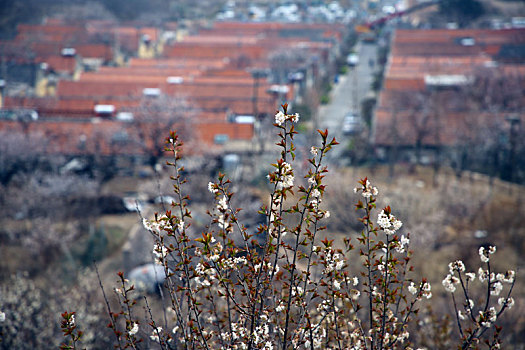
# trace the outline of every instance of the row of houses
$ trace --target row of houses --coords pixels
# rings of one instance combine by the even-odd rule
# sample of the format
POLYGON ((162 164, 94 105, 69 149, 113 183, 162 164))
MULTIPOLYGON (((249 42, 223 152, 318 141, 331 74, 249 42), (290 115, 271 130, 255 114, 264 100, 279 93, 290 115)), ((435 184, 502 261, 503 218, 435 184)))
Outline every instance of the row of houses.
POLYGON ((202 147, 191 147, 195 151, 206 150, 219 151, 230 142, 242 141, 249 144, 256 134, 256 128, 271 117, 281 102, 300 103, 306 91, 331 70, 347 28, 340 25, 316 24, 252 23, 231 22, 186 24, 167 23, 161 28, 144 27, 137 24, 123 26, 104 21, 90 21, 74 24, 51 20, 41 25, 19 25, 17 37, 0 43, 4 68, 0 88, 0 132, 19 132, 37 134, 46 139, 47 151, 68 154, 98 152, 104 154, 153 152, 152 147, 162 147, 162 139, 157 142, 148 138, 166 134, 171 127, 186 130, 186 137, 202 147))
POLYGON ((445 153, 449 153, 454 164, 478 152, 485 152, 514 147, 518 130, 525 116, 525 29, 477 30, 405 30, 397 29, 393 35, 390 55, 385 69, 383 85, 378 99, 372 136, 380 157, 387 159, 399 158, 421 162, 435 162, 445 153))

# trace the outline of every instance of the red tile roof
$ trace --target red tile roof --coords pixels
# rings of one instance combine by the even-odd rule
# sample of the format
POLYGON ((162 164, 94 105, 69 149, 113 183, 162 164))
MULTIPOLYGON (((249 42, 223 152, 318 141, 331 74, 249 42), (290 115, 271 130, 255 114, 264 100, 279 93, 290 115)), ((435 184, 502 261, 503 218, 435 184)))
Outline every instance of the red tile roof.
MULTIPOLYGON (((41 146, 41 151, 50 154, 58 154, 78 155, 95 153, 100 155, 119 154, 139 155, 145 152, 133 139, 137 137, 133 128, 133 124, 96 118, 89 120, 79 120, 63 121, 41 120, 24 125, 15 121, 0 121, 0 131, 16 133, 22 133, 24 129, 31 135, 41 135, 44 139, 41 146), (115 137, 120 134, 130 141, 120 144, 115 142, 115 137)), ((196 124, 194 128, 198 136, 197 138, 208 147, 214 144, 215 135, 227 135, 229 140, 251 140, 253 136, 253 124, 239 124, 216 121, 196 124)), ((192 147, 188 147, 184 150, 189 153, 193 153, 192 147)))
POLYGON ((75 57, 54 56, 50 56, 41 60, 47 64, 49 69, 59 73, 66 73, 72 75, 76 69, 77 63, 75 57))
POLYGON ((406 79, 408 78, 393 78, 387 77, 384 82, 383 87, 386 90, 421 90, 425 88, 425 84, 424 79, 418 78, 406 79))
MULTIPOLYGON (((181 84, 167 84, 165 78, 141 78, 127 77, 123 76, 119 81, 92 81, 94 80, 67 81, 63 80, 59 81, 57 89, 57 95, 63 97, 87 97, 100 98, 123 97, 141 97, 145 88, 159 88, 161 92, 170 95, 186 96, 191 99, 202 97, 212 97, 251 98, 254 90, 254 86, 251 80, 245 80, 241 82, 234 81, 227 79, 206 81, 206 80, 193 82, 189 81, 181 84)), ((258 92, 258 96, 265 96, 271 85, 263 82, 259 82, 258 92)), ((293 90, 290 85, 289 97, 293 96, 293 90)))
POLYGON ((220 123, 206 123, 204 124, 199 124, 197 127, 197 131, 200 140, 210 145, 214 143, 214 139, 216 135, 227 135, 229 140, 251 140, 254 134, 253 131, 253 125, 251 124, 220 123))
POLYGON ((82 26, 51 25, 41 25, 19 24, 17 28, 18 34, 15 40, 20 41, 27 41, 54 42, 66 46, 87 40, 87 34, 82 26))
POLYGON ((197 68, 202 69, 221 68, 228 65, 229 61, 222 58, 199 58, 180 56, 182 57, 170 58, 154 58, 150 59, 134 58, 130 58, 129 63, 129 67, 146 67, 162 69, 182 69, 197 68))
POLYGON ((491 55, 498 53, 501 45, 508 43, 525 43, 525 27, 524 29, 484 30, 475 30, 471 29, 465 30, 396 30, 393 40, 392 54, 395 56, 415 55, 428 56, 434 55, 447 56, 464 56, 477 55, 484 53, 491 55), (466 45, 461 43, 461 39, 471 38, 475 41, 466 45))
POLYGON ((74 46, 78 55, 79 55, 83 58, 100 58, 106 61, 110 61, 113 57, 113 51, 111 46, 103 44, 83 44, 74 46))
MULTIPOLYGON (((100 67, 99 71, 83 73, 78 81, 59 81, 57 87, 57 97, 41 99, 6 99, 6 105, 23 106, 36 109, 42 118, 30 127, 49 135, 55 135, 49 149, 76 152, 96 148, 93 144, 96 135, 116 133, 126 124, 104 120, 97 123, 86 122, 94 115, 94 105, 107 104, 115 106, 116 111, 139 111, 144 88, 159 88, 162 92, 172 96, 186 96, 194 110, 192 114, 199 137, 206 143, 212 143, 216 134, 227 135, 231 139, 249 140, 253 135, 253 125, 227 123, 229 113, 251 115, 254 109, 254 80, 245 67, 269 67, 268 57, 273 51, 299 48, 306 53, 326 58, 328 50, 334 45, 329 42, 312 42, 303 32, 306 28, 319 39, 339 38, 344 26, 271 23, 219 23, 214 30, 202 30, 200 35, 188 37, 183 41, 165 48, 165 59, 145 59, 131 58, 128 67, 100 67), (168 84, 167 77, 183 77, 183 84, 168 84), (78 147, 83 132, 91 144, 78 147), (52 121, 50 117, 64 117, 77 120, 52 121), (281 35, 283 30, 287 31, 285 35, 281 35)), ((136 23, 121 27, 110 21, 90 21, 83 25, 67 27, 57 21, 43 26, 22 26, 17 45, 33 47, 39 59, 46 60, 54 70, 70 70, 73 59, 59 57, 61 48, 68 47, 76 48, 79 58, 101 58, 107 62, 112 56, 112 45, 94 43, 102 39, 109 43, 116 40, 124 50, 136 50, 143 35, 147 35, 155 42, 160 34, 156 29, 143 27, 136 23)), ((258 81, 257 112, 272 115, 278 105, 277 96, 268 93, 270 86, 264 78, 258 81)), ((102 153, 113 152, 110 141, 101 142, 102 153)), ((290 85, 290 91, 284 100, 292 99, 293 89, 290 85)), ((132 153, 138 150, 129 148, 132 153)))
MULTIPOLYGON (((391 55, 386 69, 383 89, 380 95, 376 111, 375 138, 377 144, 388 145, 399 142, 412 146, 415 142, 417 126, 424 116, 423 108, 411 108, 399 98, 399 93, 412 94, 417 91, 426 92, 425 76, 472 76, 479 70, 494 66, 495 55, 499 52, 501 45, 507 43, 525 43, 525 29, 518 30, 397 30, 393 39, 391 55), (460 43, 465 38, 474 40, 460 43), (394 139, 397 131, 399 139, 394 139)), ((473 118, 481 125, 503 117, 487 115, 469 115, 468 108, 461 99, 453 99, 458 93, 453 90, 433 91, 441 96, 446 103, 440 104, 440 115, 428 119, 426 127, 427 133, 422 142, 427 145, 443 144, 450 145, 461 142, 461 138, 468 134, 473 124, 468 122, 473 118)), ((510 74, 525 75, 525 65, 500 65, 496 69, 502 74, 510 74)))

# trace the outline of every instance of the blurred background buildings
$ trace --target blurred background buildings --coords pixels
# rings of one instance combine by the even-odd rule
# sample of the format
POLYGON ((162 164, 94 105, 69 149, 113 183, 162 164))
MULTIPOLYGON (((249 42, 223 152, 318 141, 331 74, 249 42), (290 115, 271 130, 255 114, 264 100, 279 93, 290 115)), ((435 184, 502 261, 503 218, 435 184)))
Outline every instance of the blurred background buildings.
MULTIPOLYGON (((100 260, 103 281, 111 285, 113 271, 151 264, 151 241, 138 223, 137 208, 147 217, 169 205, 172 193, 163 150, 169 130, 176 129, 185 143, 184 162, 192 205, 195 235, 208 224, 205 207, 211 199, 205 185, 220 171, 249 188, 237 198, 247 214, 254 213, 265 200, 267 165, 275 159, 272 123, 280 103, 289 103, 291 112, 301 114, 296 141, 298 170, 305 166, 316 128, 325 128, 341 142, 328 160, 341 182, 331 182, 335 192, 327 192, 326 204, 334 214, 328 229, 345 236, 356 233, 355 215, 347 213, 354 199, 351 193, 358 176, 374 175, 391 195, 390 199, 399 205, 403 221, 415 233, 413 243, 432 259, 418 262, 431 275, 451 247, 459 253, 488 242, 501 242, 509 262, 523 267, 522 253, 525 248, 522 199, 525 168, 525 4, 518 0, 342 0, 338 1, 202 0, 0 0, 0 211, 0 291, 6 295, 12 276, 36 283, 53 298, 53 283, 78 286, 95 278, 78 272, 100 260)), ((31 339, 34 331, 43 329, 33 346, 56 342, 56 333, 43 331, 49 324, 34 317, 35 323, 0 347, 31 339)), ((516 315, 511 342, 524 344, 525 317, 516 315)), ((57 304, 42 301, 42 312, 56 312, 57 304)), ((522 289, 515 314, 523 316, 522 289)), ((259 218, 246 216, 250 226, 255 230, 259 218)), ((0 292, 0 310, 8 305, 0 292)))

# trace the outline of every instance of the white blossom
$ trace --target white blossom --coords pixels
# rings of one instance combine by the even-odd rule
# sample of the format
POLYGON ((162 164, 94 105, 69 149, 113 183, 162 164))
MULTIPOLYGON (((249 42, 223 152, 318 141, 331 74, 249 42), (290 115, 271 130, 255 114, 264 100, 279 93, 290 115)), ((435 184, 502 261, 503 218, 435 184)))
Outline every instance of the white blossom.
POLYGON ((218 216, 218 224, 221 229, 226 229, 229 225, 229 224, 224 215, 222 215, 222 214, 218 216))
POLYGON ((460 281, 458 278, 450 274, 448 274, 444 280, 443 279, 442 283, 446 291, 453 293, 456 289, 456 286, 454 286, 460 282, 460 281))
POLYGON ((295 295, 302 296, 303 296, 304 292, 304 289, 302 287, 298 286, 293 289, 292 290, 292 296, 297 296, 295 295))
POLYGON ((397 219, 394 215, 386 213, 384 209, 378 215, 377 223, 385 232, 385 234, 390 235, 394 234, 402 226, 402 222, 397 219))
POLYGON ((415 294, 417 293, 417 289, 414 283, 415 282, 411 282, 412 283, 408 286, 408 290, 411 294, 415 294))
POLYGON ((201 276, 205 274, 206 267, 205 269, 204 265, 199 262, 199 264, 198 262, 195 268, 195 272, 199 275, 201 275, 201 276))
POLYGON ((233 259, 234 264, 237 265, 245 265, 247 262, 246 258, 242 257, 237 257, 233 259))
POLYGON ((490 307, 488 311, 488 317, 490 322, 494 323, 496 321, 497 317, 497 313, 494 307, 490 307))
POLYGON ((397 339, 398 341, 402 343, 409 339, 410 334, 409 332, 405 330, 403 333, 401 333, 397 339))
POLYGON ((515 278, 515 271, 511 270, 509 270, 504 274, 497 274, 502 276, 499 276, 501 277, 497 279, 501 281, 502 282, 509 283, 513 283, 515 278))
POLYGON ((498 281, 499 282, 495 282, 491 287, 491 291, 490 294, 495 296, 499 295, 503 287, 502 283, 498 281))
POLYGON ((430 283, 426 282, 421 287, 423 293, 421 294, 424 296, 428 299, 430 299, 432 296, 431 287, 430 283))
POLYGON ((366 185, 365 192, 368 192, 375 196, 378 194, 378 190, 377 187, 371 186, 370 182, 367 179, 366 185))
POLYGON ((226 211, 228 208, 228 204, 226 196, 222 196, 222 197, 219 201, 217 207, 220 210, 226 211))
POLYGON ((494 307, 490 307, 486 312, 480 311, 479 312, 479 316, 478 320, 484 328, 485 327, 491 327, 491 326, 497 319, 497 313, 494 307))
POLYGON ((150 334, 150 339, 155 342, 160 342, 160 340, 159 335, 162 330, 162 327, 156 327, 158 328, 154 328, 151 335, 150 334))
POLYGON ((320 312, 327 311, 327 313, 330 309, 330 306, 329 301, 325 299, 317 306, 317 312, 322 313, 320 312))
POLYGON ((398 253, 403 253, 405 250, 405 246, 409 246, 408 245, 410 241, 409 238, 402 235, 398 244, 395 248, 398 253))
POLYGON ((460 260, 457 260, 457 261, 449 263, 448 268, 449 266, 449 271, 452 275, 455 271, 461 272, 465 271, 465 267, 464 263, 460 260))
POLYGON ((483 282, 489 278, 489 275, 488 270, 484 270, 484 269, 480 267, 478 270, 478 277, 481 283, 482 282, 483 282))
POLYGON ((340 290, 341 286, 341 283, 338 281, 334 279, 333 284, 333 285, 336 290, 340 290))
POLYGON ((472 272, 467 272, 469 273, 465 273, 465 274, 467 281, 474 281, 476 278, 476 273, 472 272))
POLYGON ((136 335, 139 330, 139 325, 135 322, 134 322, 131 328, 128 333, 131 336, 136 335))
POLYGON ((150 221, 144 218, 143 218, 142 222, 145 229, 151 232, 159 234, 161 233, 161 229, 159 224, 155 222, 150 221))
POLYGON ((1 323, 5 322, 6 318, 6 316, 4 312, 0 311, 0 323, 1 323))
POLYGON ((282 176, 280 180, 277 185, 277 188, 280 189, 292 187, 294 184, 294 179, 293 170, 292 166, 288 163, 287 162, 283 162, 282 167, 282 176))
POLYGON ((359 193, 357 192, 362 191, 362 196, 366 198, 370 198, 371 196, 375 196, 378 194, 378 190, 377 187, 372 186, 369 180, 367 178, 365 185, 360 188, 354 188, 354 193, 359 193))
POLYGON ((216 193, 219 191, 215 186, 216 185, 212 182, 209 182, 208 185, 208 189, 210 192, 215 194, 216 193))
POLYGON ((285 122, 286 118, 285 114, 281 111, 280 111, 275 114, 275 123, 279 125, 280 126, 285 122))
POLYGON ((313 156, 317 156, 318 154, 318 148, 317 148, 313 146, 312 146, 310 150, 310 152, 313 156))
POLYGON ((489 255, 493 254, 496 252, 496 248, 495 246, 491 246, 487 249, 483 248, 485 247, 480 247, 478 252, 480 256, 481 261, 485 263, 489 262, 490 258, 489 259, 489 255))
POLYGON ((511 297, 508 298, 508 299, 504 297, 500 297, 498 300, 498 304, 501 306, 504 306, 502 305, 506 304, 506 307, 509 309, 513 307, 515 302, 513 298, 511 297))
POLYGON ((169 251, 168 252, 168 248, 163 245, 159 243, 155 243, 154 245, 153 252, 156 258, 155 257, 155 262, 158 264, 162 264, 162 259, 166 258, 167 255, 169 251))

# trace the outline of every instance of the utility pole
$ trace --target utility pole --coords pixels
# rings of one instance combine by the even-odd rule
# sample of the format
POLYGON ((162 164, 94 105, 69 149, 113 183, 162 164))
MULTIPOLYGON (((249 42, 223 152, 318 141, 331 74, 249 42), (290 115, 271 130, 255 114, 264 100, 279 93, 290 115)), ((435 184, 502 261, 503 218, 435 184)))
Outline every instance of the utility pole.
POLYGON ((509 134, 509 145, 508 170, 508 181, 513 182, 515 181, 514 175, 515 161, 516 141, 516 137, 518 133, 521 122, 519 115, 510 115, 505 118, 509 123, 510 125, 509 134))
POLYGON ((262 125, 263 121, 259 115, 258 108, 258 101, 259 79, 266 77, 269 72, 265 69, 255 68, 250 70, 253 80, 252 106, 252 110, 254 119, 254 125, 256 137, 259 145, 259 152, 262 153, 264 149, 264 139, 262 136, 262 125))
POLYGON ((358 111, 358 84, 357 73, 358 65, 355 65, 353 69, 353 109, 354 113, 359 114, 358 111))

